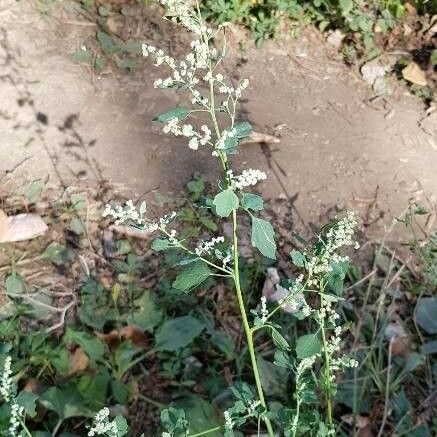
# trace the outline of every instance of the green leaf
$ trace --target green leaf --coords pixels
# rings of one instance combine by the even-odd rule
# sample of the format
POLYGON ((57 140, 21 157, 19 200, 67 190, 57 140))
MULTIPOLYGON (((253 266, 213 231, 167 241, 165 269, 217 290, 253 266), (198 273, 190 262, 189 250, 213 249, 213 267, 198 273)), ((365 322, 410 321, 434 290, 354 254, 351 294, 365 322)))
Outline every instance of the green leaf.
POLYGON ((257 358, 257 363, 263 388, 265 392, 268 396, 285 398, 287 390, 287 385, 286 383, 289 370, 285 368, 276 365, 269 361, 265 360, 259 356, 257 358))
MULTIPOLYGON (((219 426, 221 424, 217 419, 216 412, 212 405, 199 396, 191 395, 178 400, 175 404, 175 407, 182 409, 185 413, 186 418, 189 424, 190 435, 197 433, 219 426)), ((219 431, 207 433, 209 437, 221 437, 223 434, 219 431)))
POLYGON ((284 350, 288 350, 291 348, 290 347, 287 341, 274 326, 270 326, 272 339, 274 343, 279 349, 284 350))
POLYGON ((222 191, 215 196, 213 203, 215 207, 215 210, 218 216, 223 217, 228 217, 232 211, 238 208, 239 203, 239 199, 231 188, 229 188, 223 191, 222 191))
POLYGON ((168 239, 159 238, 155 238, 152 243, 152 249, 156 251, 163 251, 172 247, 174 247, 173 246, 168 239))
POLYGON ((258 195, 250 193, 242 193, 241 204, 242 208, 246 210, 260 211, 262 210, 264 206, 262 197, 258 195))
POLYGON ((167 123, 171 120, 177 118, 175 119, 181 120, 185 119, 190 113, 191 112, 189 109, 182 107, 177 107, 157 116, 153 119, 153 121, 157 121, 163 123, 167 123))
POLYGON ((177 408, 171 407, 161 411, 160 417, 163 428, 168 431, 170 435, 179 436, 188 435, 189 423, 186 418, 184 410, 177 408))
POLYGON ((85 225, 82 220, 78 217, 73 217, 70 222, 70 226, 69 227, 71 231, 77 235, 82 235, 86 233, 86 229, 85 225))
POLYGON ((120 48, 107 33, 100 31, 98 32, 97 33, 97 39, 101 46, 103 51, 108 55, 111 55, 115 53, 120 50, 120 48))
POLYGON ((296 344, 296 352, 297 358, 301 359, 308 358, 321 352, 321 344, 316 334, 307 334, 309 335, 304 335, 298 338, 296 344))
POLYGON ((217 224, 211 219, 207 217, 200 217, 200 222, 208 229, 214 232, 216 232, 218 228, 217 224))
POLYGON ((117 415, 114 420, 117 428, 117 437, 121 437, 127 434, 129 430, 129 428, 128 424, 126 420, 123 416, 119 415, 117 415))
POLYGON ((306 262, 307 262, 306 258, 300 251, 293 249, 290 253, 291 258, 294 265, 298 267, 302 267, 302 268, 306 266, 306 262))
POLYGON ((435 49, 431 52, 431 56, 430 59, 431 65, 436 66, 437 64, 437 49, 435 49))
POLYGON ((51 387, 41 395, 40 400, 44 407, 56 413, 62 421, 63 420, 73 417, 93 417, 94 413, 84 406, 82 398, 73 386, 70 386, 63 389, 56 387, 51 387))
POLYGON ((137 325, 145 331, 150 331, 160 323, 162 319, 162 312, 159 308, 157 304, 155 299, 154 294, 149 291, 145 291, 142 296, 135 301, 136 310, 130 313, 127 317, 127 323, 130 324, 137 325))
POLYGON ((417 304, 415 314, 418 325, 429 334, 437 334, 437 297, 424 297, 426 298, 421 298, 417 304))
POLYGON ((270 223, 262 219, 252 216, 252 230, 251 241, 253 246, 259 249, 260 252, 266 257, 272 259, 276 259, 276 244, 274 240, 274 229, 270 223))
POLYGON ((339 4, 343 14, 344 15, 348 14, 353 8, 353 1, 351 0, 339 0, 339 4))
POLYGON ((250 123, 246 121, 242 121, 244 122, 238 122, 234 124, 234 128, 236 131, 236 135, 239 140, 243 139, 249 136, 252 132, 252 127, 250 123))
POLYGON ((31 182, 24 188, 24 194, 28 203, 31 204, 36 202, 39 198, 41 194, 44 187, 44 184, 43 180, 39 179, 31 182))
POLYGON ((112 380, 111 383, 111 387, 112 393, 116 401, 120 403, 120 404, 124 404, 127 402, 129 395, 129 389, 125 384, 120 381, 116 380, 112 380))
POLYGON ((436 354, 437 352, 437 340, 433 340, 422 345, 422 352, 427 355, 434 354, 436 354))
POLYGON ((91 64, 93 58, 93 54, 91 51, 87 50, 78 50, 70 55, 73 60, 77 62, 89 64, 91 64))
POLYGON ((42 257, 49 260, 56 265, 61 265, 70 262, 74 259, 74 253, 61 244, 56 242, 51 242, 46 248, 42 255, 42 257))
POLYGON ((141 52, 141 41, 127 40, 122 47, 123 52, 127 52, 126 53, 139 55, 141 52))
POLYGON ((36 402, 39 397, 37 394, 27 391, 23 390, 17 395, 16 400, 17 404, 24 408, 25 414, 33 418, 36 414, 36 402))
POLYGON ((175 351, 184 347, 191 343, 195 338, 199 336, 205 327, 204 323, 191 316, 184 316, 172 319, 167 321, 160 327, 155 336, 156 344, 156 349, 159 350, 175 351))
POLYGON ((172 285, 173 288, 186 292, 190 290, 200 284, 208 278, 211 274, 210 270, 206 264, 203 261, 199 260, 189 264, 183 268, 177 276, 175 280, 172 285))
POLYGON ((26 288, 26 285, 22 277, 18 274, 14 272, 6 277, 5 282, 6 293, 16 294, 20 294, 25 292, 26 288))
POLYGON ((76 331, 69 327, 66 332, 62 340, 67 344, 73 343, 74 344, 80 345, 91 360, 96 361, 102 358, 104 353, 104 344, 98 338, 91 335, 85 332, 80 331, 76 331))

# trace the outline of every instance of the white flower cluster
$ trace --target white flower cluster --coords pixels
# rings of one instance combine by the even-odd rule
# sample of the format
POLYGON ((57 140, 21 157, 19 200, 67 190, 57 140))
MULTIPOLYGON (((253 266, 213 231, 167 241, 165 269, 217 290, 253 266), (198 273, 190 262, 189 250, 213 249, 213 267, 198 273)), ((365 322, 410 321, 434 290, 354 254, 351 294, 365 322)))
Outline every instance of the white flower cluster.
POLYGON ((242 93, 249 85, 249 80, 247 79, 243 79, 237 87, 237 88, 230 87, 225 85, 223 82, 223 76, 221 75, 217 75, 215 79, 223 84, 218 88, 219 93, 223 94, 227 94, 231 96, 235 96, 236 99, 239 99, 241 97, 242 93))
POLYGON ((168 224, 171 223, 176 216, 176 212, 173 212, 162 217, 156 222, 148 222, 143 218, 145 211, 145 201, 137 209, 134 205, 132 200, 128 200, 124 206, 118 205, 114 207, 109 204, 105 205, 105 209, 101 216, 105 217, 110 217, 114 219, 114 224, 119 225, 124 223, 138 227, 146 231, 153 232, 159 229, 165 230, 168 224))
POLYGON ((1 378, 0 387, 0 393, 6 402, 10 400, 12 388, 12 370, 11 368, 12 360, 10 356, 7 356, 5 359, 1 378))
POLYGON ((200 128, 201 133, 196 131, 191 124, 186 124, 179 126, 178 122, 178 118, 173 118, 164 126, 163 131, 165 133, 171 133, 176 136, 180 136, 181 135, 185 137, 190 138, 188 145, 190 149, 197 150, 200 145, 205 145, 210 142, 211 138, 211 131, 206 125, 202 125, 200 128))
POLYGON ((320 254, 315 255, 308 260, 307 267, 310 274, 322 274, 332 272, 332 264, 335 263, 349 260, 348 256, 341 256, 335 252, 343 246, 351 246, 355 244, 355 247, 357 247, 353 239, 354 229, 358 223, 353 212, 348 211, 346 217, 336 222, 328 231, 325 236, 325 238, 319 237, 323 245, 323 248, 320 254))
POLYGON ((259 400, 253 400, 251 401, 250 401, 248 406, 247 409, 247 414, 250 416, 255 415, 259 406, 261 405, 261 401, 259 400))
POLYGON ((261 311, 260 309, 261 315, 261 319, 262 323, 266 323, 268 319, 269 312, 266 305, 266 298, 267 297, 263 296, 261 298, 261 311))
POLYGON ((226 410, 225 412, 224 410, 225 428, 226 430, 230 431, 233 429, 234 423, 234 422, 228 410, 226 410))
POLYGON ((195 14, 190 6, 190 2, 182 0, 160 0, 160 3, 167 8, 168 15, 176 17, 180 20, 177 21, 189 30, 198 35, 205 33, 212 33, 208 28, 200 23, 197 15, 195 14))
POLYGON ((219 151, 224 150, 226 147, 226 141, 230 138, 234 138, 237 133, 236 129, 234 129, 228 130, 224 129, 221 134, 220 138, 217 141, 215 145, 215 149, 212 153, 213 156, 219 156, 219 151))
POLYGON ((224 242, 224 237, 222 236, 218 236, 220 237, 215 237, 208 241, 201 241, 197 247, 196 246, 195 251, 196 255, 200 256, 204 254, 209 254, 216 244, 224 242))
MULTIPOLYGON (((110 204, 107 204, 103 213, 103 217, 111 217, 115 220, 115 224, 118 225, 126 222, 130 222, 141 227, 146 221, 142 218, 143 214, 143 210, 146 207, 140 206, 140 211, 135 207, 132 200, 125 201, 125 206, 117 205, 113 208, 110 204)), ((145 205, 144 203, 141 205, 145 205)))
POLYGON ((20 425, 20 420, 24 412, 24 407, 20 406, 13 400, 11 404, 11 409, 8 432, 11 437, 15 437, 20 434, 17 433, 17 432, 20 425))
POLYGON ((322 299, 321 307, 319 309, 316 313, 316 316, 320 323, 325 323, 323 319, 327 319, 328 322, 333 325, 336 325, 337 321, 340 317, 338 313, 332 308, 332 302, 324 299, 322 299))
POLYGON ((88 436, 92 437, 93 436, 104 435, 106 434, 111 437, 118 437, 118 428, 115 420, 110 422, 109 417, 109 413, 110 415, 109 409, 106 407, 99 411, 96 415, 94 419, 92 428, 88 431, 88 436))
POLYGON ((228 170, 228 176, 231 181, 232 185, 237 189, 241 190, 245 187, 252 186, 256 185, 259 181, 267 179, 266 174, 258 169, 246 169, 239 175, 234 177, 232 170, 228 170))

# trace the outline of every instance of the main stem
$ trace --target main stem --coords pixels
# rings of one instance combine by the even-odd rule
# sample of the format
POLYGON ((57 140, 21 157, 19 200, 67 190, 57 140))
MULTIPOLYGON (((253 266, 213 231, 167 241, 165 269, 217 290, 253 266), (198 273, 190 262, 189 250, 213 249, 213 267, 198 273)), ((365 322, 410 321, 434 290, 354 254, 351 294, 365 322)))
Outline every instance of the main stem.
MULTIPOLYGON (((237 296, 240 311, 246 338, 256 385, 259 399, 263 407, 266 408, 266 404, 262 387, 258 368, 256 359, 253 341, 253 335, 249 325, 240 283, 239 271, 238 248, 237 225, 237 214, 235 209, 232 213, 233 227, 233 247, 234 269, 234 280, 237 296)), ((274 437, 273 429, 269 417, 262 417, 265 423, 270 437, 274 437)))

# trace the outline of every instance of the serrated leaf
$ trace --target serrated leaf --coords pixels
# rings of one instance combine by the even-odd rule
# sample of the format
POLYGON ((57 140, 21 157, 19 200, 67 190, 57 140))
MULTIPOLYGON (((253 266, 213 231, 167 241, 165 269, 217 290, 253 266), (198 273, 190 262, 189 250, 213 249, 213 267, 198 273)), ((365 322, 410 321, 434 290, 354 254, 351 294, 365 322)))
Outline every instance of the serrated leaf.
POLYGON ((157 121, 163 123, 167 123, 171 120, 177 118, 175 119, 181 120, 185 119, 190 113, 191 112, 189 109, 181 107, 177 107, 172 109, 153 118, 153 121, 157 121))
POLYGON ((250 193, 242 193, 241 201, 241 205, 243 209, 247 210, 260 211, 262 210, 264 206, 262 197, 256 194, 250 193))
POLYGON ((252 132, 252 127, 250 123, 246 121, 242 121, 244 122, 237 122, 234 124, 234 128, 236 131, 236 135, 239 140, 243 139, 249 136, 252 132))
POLYGON ((252 216, 252 232, 251 239, 252 245, 258 249, 265 257, 272 259, 276 259, 276 244, 274 238, 274 229, 270 223, 262 219, 252 216))
POLYGON ((158 306, 155 299, 154 294, 148 291, 145 291, 142 296, 135 300, 135 306, 138 308, 127 315, 127 323, 133 325, 137 325, 145 331, 150 331, 160 323, 162 319, 162 312, 158 306))
POLYGON ((421 298, 417 304, 415 314, 416 320, 420 327, 425 330, 429 334, 437 334, 437 297, 424 297, 426 298, 421 298))
POLYGON ((76 331, 71 328, 67 328, 66 332, 62 340, 67 344, 73 343, 81 346, 90 359, 95 361, 101 359, 104 353, 104 345, 101 340, 94 336, 85 332, 80 331, 76 331))
POLYGON ((185 266, 177 276, 175 281, 173 282, 172 287, 179 290, 187 292, 188 291, 200 284, 208 278, 211 274, 210 270, 206 264, 202 261, 198 260, 185 266))
POLYGON ((223 217, 228 217, 233 210, 237 209, 239 204, 239 200, 237 196, 231 188, 229 188, 223 191, 222 191, 215 196, 213 203, 215 207, 215 210, 218 216, 223 217))
POLYGON ((321 344, 316 334, 307 334, 309 335, 304 335, 298 338, 296 344, 296 354, 297 358, 301 359, 308 358, 321 352, 321 344))
POLYGON ((158 330, 155 337, 157 350, 161 350, 174 351, 185 347, 201 334, 205 327, 204 323, 192 316, 183 316, 177 318, 171 319, 165 322, 158 330))

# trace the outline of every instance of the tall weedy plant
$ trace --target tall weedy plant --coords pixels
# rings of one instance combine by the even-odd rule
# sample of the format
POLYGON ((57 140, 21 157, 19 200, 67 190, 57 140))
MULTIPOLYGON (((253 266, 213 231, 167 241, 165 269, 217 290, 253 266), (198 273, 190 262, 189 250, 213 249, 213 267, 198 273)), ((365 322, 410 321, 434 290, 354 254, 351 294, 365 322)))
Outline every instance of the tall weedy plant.
POLYGON ((266 258, 275 259, 276 249, 274 230, 271 224, 258 216, 263 207, 262 196, 245 191, 267 177, 261 170, 246 169, 236 176, 231 167, 230 157, 237 152, 239 143, 251 134, 251 124, 237 118, 238 101, 250 82, 246 78, 234 86, 220 68, 226 53, 225 24, 214 31, 203 21, 198 2, 191 8, 192 2, 177 0, 161 0, 168 18, 184 27, 194 35, 190 52, 183 60, 176 60, 160 49, 144 44, 142 48, 144 57, 152 57, 156 66, 165 66, 170 72, 170 76, 155 80, 154 86, 163 89, 175 89, 187 94, 191 104, 172 109, 157 116, 154 121, 164 123, 163 132, 185 139, 190 149, 207 148, 223 170, 222 180, 218 184, 218 193, 204 204, 218 216, 232 222, 232 237, 229 241, 220 235, 194 245, 181 240, 173 224, 177 217, 176 211, 155 221, 146 216, 146 202, 136 207, 131 200, 123 206, 107 206, 103 215, 112 217, 116 224, 126 223, 137 228, 162 234, 153 241, 153 248, 158 251, 176 249, 185 253, 179 274, 173 284, 174 288, 188 292, 213 275, 232 279, 237 300, 255 384, 255 391, 246 383, 240 383, 231 388, 236 400, 235 404, 224 412, 224 425, 196 434, 190 434, 190 426, 183 411, 173 408, 163 410, 161 417, 165 436, 200 436, 222 429, 225 436, 229 437, 248 420, 258 423, 258 434, 264 427, 270 437, 280 434, 285 436, 308 435, 331 435, 335 432, 332 408, 335 391, 335 373, 345 367, 358 365, 355 361, 340 355, 341 328, 335 306, 339 300, 348 259, 336 253, 340 247, 353 244, 352 235, 356 222, 352 213, 326 226, 318 236, 314 245, 303 253, 295 250, 291 254, 292 263, 306 272, 278 286, 276 306, 268 309, 266 297, 262 297, 258 308, 252 310, 253 317, 249 318, 247 305, 240 281, 238 238, 238 219, 240 214, 248 214, 251 220, 251 242, 266 258), (294 394, 290 398, 292 408, 283 408, 279 411, 270 411, 264 392, 254 345, 254 334, 262 329, 269 334, 276 348, 275 364, 288 369, 294 374, 295 386, 294 394), (296 339, 293 350, 272 319, 282 309, 301 319, 312 319, 317 329, 296 339), (213 45, 219 33, 223 35, 223 47, 219 50, 213 45), (323 415, 313 405, 322 404, 323 415), (186 122, 190 117, 194 119, 193 124, 186 122), (199 119, 205 120, 203 124, 196 124, 199 119), (320 391, 324 397, 320 403, 320 391))

